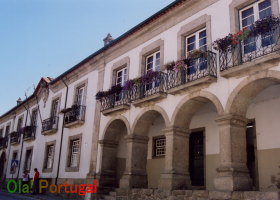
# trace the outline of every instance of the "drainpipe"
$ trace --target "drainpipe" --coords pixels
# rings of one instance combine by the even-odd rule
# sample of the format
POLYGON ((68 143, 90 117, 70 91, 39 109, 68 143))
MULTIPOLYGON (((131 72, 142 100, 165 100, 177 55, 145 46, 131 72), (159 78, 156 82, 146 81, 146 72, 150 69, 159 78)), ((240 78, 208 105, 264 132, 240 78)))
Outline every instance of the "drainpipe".
MULTIPOLYGON (((64 131, 65 114, 66 113, 63 113, 63 120, 62 127, 61 138, 60 143, 59 156, 58 161, 57 174, 55 180, 55 185, 57 185, 58 178, 59 176, 60 164, 61 158, 62 146, 62 142, 64 131)), ((66 94, 65 98, 64 109, 66 109, 68 96, 68 86, 64 80, 62 79, 61 79, 63 83, 66 87, 66 94)))
MULTIPOLYGON (((21 148, 20 155, 19 164, 17 176, 16 180, 18 180, 20 170, 21 166, 21 161, 22 155, 23 145, 24 141, 22 136, 21 148)), ((27 120, 29 112, 29 106, 27 103, 28 107, 27 109, 23 104, 23 106, 26 110, 27 112, 25 122, 24 128, 27 124, 27 120)), ((21 136, 20 137, 21 139, 21 136)))

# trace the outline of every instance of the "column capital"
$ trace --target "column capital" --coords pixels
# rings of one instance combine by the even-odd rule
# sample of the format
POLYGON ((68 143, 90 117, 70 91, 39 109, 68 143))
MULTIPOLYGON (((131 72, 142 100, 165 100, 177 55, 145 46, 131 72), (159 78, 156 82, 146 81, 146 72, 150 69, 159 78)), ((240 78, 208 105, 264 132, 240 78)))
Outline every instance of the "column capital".
POLYGON ((166 136, 172 135, 179 136, 188 137, 191 132, 189 129, 184 129, 179 127, 173 126, 169 126, 171 127, 168 127, 162 130, 162 131, 165 135, 166 136))
POLYGON ((246 124, 247 126, 249 120, 246 118, 242 116, 233 114, 226 114, 228 115, 223 115, 216 118, 216 120, 215 120, 218 125, 218 126, 229 125, 240 127, 246 127, 246 124))
POLYGON ((128 142, 144 143, 146 143, 144 144, 148 143, 149 137, 140 135, 132 134, 125 136, 125 140, 128 142))
POLYGON ((118 144, 119 143, 113 140, 103 139, 105 140, 99 140, 98 143, 105 147, 111 147, 115 148, 118 144))

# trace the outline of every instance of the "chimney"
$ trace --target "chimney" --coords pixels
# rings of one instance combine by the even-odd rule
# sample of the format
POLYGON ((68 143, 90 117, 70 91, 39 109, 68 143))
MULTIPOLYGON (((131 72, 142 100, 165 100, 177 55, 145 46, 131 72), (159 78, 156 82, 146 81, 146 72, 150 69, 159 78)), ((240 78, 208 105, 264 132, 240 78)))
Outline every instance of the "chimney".
POLYGON ((17 101, 17 105, 20 105, 18 104, 22 103, 22 101, 20 97, 19 97, 17 101))
POLYGON ((104 46, 108 45, 110 43, 112 43, 110 42, 114 40, 113 39, 110 33, 108 33, 108 35, 103 39, 104 43, 104 46))

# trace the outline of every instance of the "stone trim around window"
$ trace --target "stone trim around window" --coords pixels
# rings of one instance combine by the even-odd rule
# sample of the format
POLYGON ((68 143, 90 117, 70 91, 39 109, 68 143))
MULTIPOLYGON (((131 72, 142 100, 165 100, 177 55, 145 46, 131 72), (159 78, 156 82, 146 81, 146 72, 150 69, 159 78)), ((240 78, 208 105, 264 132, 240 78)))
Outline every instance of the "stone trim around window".
POLYGON ((145 67, 146 61, 146 57, 151 54, 157 51, 161 52, 160 53, 160 70, 162 71, 166 70, 164 68, 164 40, 160 39, 158 39, 142 49, 139 56, 140 60, 140 67, 139 72, 138 74, 142 75, 141 76, 145 74, 145 70, 146 66, 145 67))
POLYGON ((162 136, 156 136, 152 138, 152 159, 163 158, 165 157, 166 153, 166 139, 165 135, 160 135, 162 136), (165 146, 165 151, 164 155, 156 155, 156 149, 157 151, 156 142, 157 140, 161 140, 159 139, 163 139, 165 140, 165 144, 164 148, 165 146))
POLYGON ((79 87, 83 87, 83 86, 85 87, 84 98, 84 105, 86 105, 87 93, 87 91, 88 79, 84 79, 86 80, 81 81, 74 86, 74 89, 72 101, 72 105, 69 106, 72 106, 75 102, 76 98, 76 94, 77 90, 79 87))
POLYGON ((68 172, 77 172, 79 171, 80 163, 81 151, 82 147, 81 149, 82 143, 82 134, 77 134, 79 135, 69 136, 68 140, 68 144, 67 153, 66 162, 65 171, 68 172), (73 140, 77 140, 78 138, 80 141, 79 151, 78 160, 78 166, 76 167, 70 167, 71 151, 71 143, 73 140))
POLYGON ((58 99, 59 101, 58 109, 58 113, 60 113, 61 108, 62 110, 61 105, 62 94, 60 91, 60 93, 52 97, 50 103, 50 107, 49 111, 50 111, 49 115, 51 118, 51 114, 52 110, 51 111, 53 104, 53 102, 58 99))
POLYGON ((114 63, 111 69, 112 78, 109 80, 111 81, 110 84, 111 86, 115 85, 116 79, 116 72, 121 69, 126 67, 127 69, 127 80, 129 80, 129 74, 130 62, 130 58, 127 56, 118 61, 114 63))
POLYGON ((56 144, 56 140, 48 142, 46 142, 45 145, 45 147, 44 160, 42 172, 45 173, 49 173, 53 171, 54 162, 55 154, 56 144), (47 164, 48 152, 48 146, 51 146, 49 145, 54 145, 54 150, 53 161, 52 166, 51 168, 47 168, 47 164))
MULTIPOLYGON (((239 10, 246 7, 246 6, 250 6, 248 5, 258 2, 255 0, 233 0, 231 4, 229 5, 230 23, 230 31, 231 33, 235 33, 239 31, 240 30, 239 17, 239 10)), ((272 10, 272 14, 276 16, 280 15, 279 14, 279 5, 278 0, 271 0, 272 10)))
POLYGON ((177 59, 179 59, 186 56, 185 47, 185 39, 187 36, 192 34, 204 28, 206 28, 207 42, 207 49, 211 50, 212 39, 211 32, 211 16, 206 14, 192 21, 187 24, 183 25, 177 34, 177 43, 178 47, 177 54, 177 59))
POLYGON ((30 146, 25 148, 25 152, 23 166, 23 170, 27 170, 25 169, 26 165, 25 167, 27 160, 26 161, 27 152, 28 150, 32 150, 31 153, 31 158, 30 171, 32 170, 31 165, 32 167, 32 162, 34 153, 34 149, 33 146, 30 146))

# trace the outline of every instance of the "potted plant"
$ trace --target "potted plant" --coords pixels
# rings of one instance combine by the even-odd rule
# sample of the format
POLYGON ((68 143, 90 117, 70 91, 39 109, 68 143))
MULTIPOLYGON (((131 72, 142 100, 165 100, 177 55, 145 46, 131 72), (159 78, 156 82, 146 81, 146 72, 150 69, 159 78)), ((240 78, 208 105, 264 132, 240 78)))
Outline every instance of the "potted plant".
POLYGON ((256 36, 262 34, 264 34, 271 31, 275 30, 278 25, 279 25, 280 21, 280 19, 278 17, 270 16, 265 18, 257 20, 253 25, 251 29, 253 35, 256 36))
POLYGON ((188 53, 188 58, 196 59, 199 58, 203 58, 207 56, 207 52, 201 49, 196 49, 188 53))
POLYGON ((164 65, 165 69, 169 71, 174 69, 175 63, 175 61, 170 61, 172 62, 169 62, 164 65))

